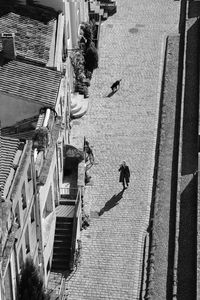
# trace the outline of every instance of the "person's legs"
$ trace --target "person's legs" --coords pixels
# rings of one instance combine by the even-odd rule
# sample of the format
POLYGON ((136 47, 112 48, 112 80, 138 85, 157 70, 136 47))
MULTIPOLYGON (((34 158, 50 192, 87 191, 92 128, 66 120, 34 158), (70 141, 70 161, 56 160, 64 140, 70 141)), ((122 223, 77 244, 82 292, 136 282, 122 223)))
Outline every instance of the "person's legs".
POLYGON ((125 178, 126 184, 128 188, 129 185, 129 179, 127 178, 125 178))
POLYGON ((125 189, 125 178, 123 178, 122 182, 123 186, 123 189, 125 189))

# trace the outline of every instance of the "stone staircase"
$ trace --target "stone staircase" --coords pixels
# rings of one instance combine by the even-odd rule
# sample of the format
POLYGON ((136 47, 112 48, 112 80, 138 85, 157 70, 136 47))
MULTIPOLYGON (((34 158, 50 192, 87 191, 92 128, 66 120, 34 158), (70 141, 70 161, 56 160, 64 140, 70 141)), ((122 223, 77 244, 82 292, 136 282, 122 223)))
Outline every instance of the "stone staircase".
POLYGON ((56 209, 56 215, 57 213, 56 221, 56 225, 54 241, 53 255, 52 266, 51 271, 58 272, 63 272, 70 269, 69 268, 69 267, 71 251, 72 233, 73 227, 74 205, 64 205, 63 201, 63 205, 59 205, 56 209))
POLYGON ((74 93, 72 94, 71 95, 71 109, 70 114, 72 118, 79 118, 83 116, 87 111, 89 103, 88 98, 84 98, 84 96, 78 93, 74 93))

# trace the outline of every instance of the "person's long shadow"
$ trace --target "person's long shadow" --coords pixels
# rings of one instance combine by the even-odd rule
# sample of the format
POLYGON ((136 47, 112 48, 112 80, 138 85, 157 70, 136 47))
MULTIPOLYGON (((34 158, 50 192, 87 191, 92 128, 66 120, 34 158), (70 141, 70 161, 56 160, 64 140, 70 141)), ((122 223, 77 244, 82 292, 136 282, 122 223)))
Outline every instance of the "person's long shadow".
POLYGON ((104 207, 100 210, 99 215, 99 216, 103 215, 104 212, 108 211, 115 206, 119 204, 118 203, 123 196, 124 190, 123 188, 123 190, 116 195, 116 194, 112 196, 112 198, 105 203, 104 207))

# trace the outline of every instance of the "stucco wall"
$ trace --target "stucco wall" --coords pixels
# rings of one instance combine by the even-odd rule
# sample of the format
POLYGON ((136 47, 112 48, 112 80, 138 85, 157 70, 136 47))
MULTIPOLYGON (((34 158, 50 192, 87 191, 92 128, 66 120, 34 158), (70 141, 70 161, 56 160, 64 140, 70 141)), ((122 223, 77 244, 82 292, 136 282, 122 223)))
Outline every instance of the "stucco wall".
POLYGON ((71 31, 70 12, 70 6, 69 2, 65 2, 65 13, 64 11, 65 19, 65 44, 68 49, 72 49, 71 31))
POLYGON ((11 126, 15 124, 15 123, 24 119, 29 118, 35 115, 39 114, 39 111, 42 106, 41 104, 25 101, 19 98, 15 98, 9 95, 1 94, 0 92, 0 103, 1 107, 0 112, 1 125, 2 127, 11 126))
POLYGON ((61 14, 60 13, 58 17, 57 28, 56 46, 55 51, 54 66, 58 71, 62 71, 63 62, 62 59, 63 49, 63 45, 64 27, 64 16, 61 14))
MULTIPOLYGON (((22 257, 24 262, 27 255, 26 250, 25 233, 28 228, 29 238, 29 242, 30 252, 27 254, 30 255, 34 258, 38 256, 37 249, 38 248, 36 228, 36 209, 35 212, 34 219, 31 220, 31 214, 32 208, 35 203, 35 200, 33 194, 33 179, 28 178, 27 173, 28 175, 28 169, 30 165, 31 161, 30 150, 31 150, 29 146, 25 151, 24 155, 21 160, 19 168, 17 170, 16 176, 13 187, 12 191, 9 192, 12 198, 13 207, 13 211, 15 215, 19 220, 20 226, 17 232, 17 240, 16 244, 17 260, 18 269, 16 271, 17 274, 20 271, 19 266, 19 257, 20 249, 22 249, 22 257), (22 200, 21 195, 22 187, 25 182, 25 190, 27 207, 23 210, 22 204, 22 200), (18 217, 16 214, 17 210, 16 209, 18 205, 18 217)), ((13 267, 13 262, 11 261, 12 269, 13 267)), ((30 172, 29 175, 30 177, 30 172)))
POLYGON ((55 168, 57 164, 56 151, 56 146, 52 158, 51 165, 49 170, 45 185, 40 187, 39 192, 39 199, 41 212, 42 220, 42 231, 44 247, 44 253, 43 251, 44 259, 44 268, 45 272, 44 279, 45 285, 47 282, 47 266, 48 262, 53 250, 54 236, 56 220, 55 207, 55 200, 54 185, 54 181, 53 176, 55 168), (52 188, 52 202, 53 206, 52 213, 50 214, 45 218, 43 217, 43 213, 47 199, 50 187, 52 188))

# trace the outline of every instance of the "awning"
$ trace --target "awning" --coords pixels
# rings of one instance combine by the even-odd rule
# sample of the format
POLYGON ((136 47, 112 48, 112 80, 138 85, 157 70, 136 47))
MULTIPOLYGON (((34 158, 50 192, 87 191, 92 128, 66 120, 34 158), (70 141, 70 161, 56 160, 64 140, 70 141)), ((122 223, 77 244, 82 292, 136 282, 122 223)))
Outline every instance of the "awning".
POLYGON ((84 152, 71 145, 65 145, 63 149, 63 157, 66 158, 76 158, 80 160, 80 161, 83 160, 84 160, 84 152))

